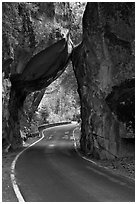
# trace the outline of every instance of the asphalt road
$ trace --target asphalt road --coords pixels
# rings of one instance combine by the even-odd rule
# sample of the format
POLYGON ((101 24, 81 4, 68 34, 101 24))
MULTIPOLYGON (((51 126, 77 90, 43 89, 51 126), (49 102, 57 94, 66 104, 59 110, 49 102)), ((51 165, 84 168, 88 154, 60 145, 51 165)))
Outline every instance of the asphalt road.
POLYGON ((133 181, 124 178, 113 174, 109 172, 105 169, 101 168, 82 158, 77 154, 74 148, 74 143, 72 135, 75 124, 66 125, 55 127, 49 129, 44 131, 45 138, 32 147, 27 150, 21 155, 17 161, 16 166, 16 177, 18 185, 23 196, 26 202, 109 202, 127 202, 135 200, 135 187, 133 181))

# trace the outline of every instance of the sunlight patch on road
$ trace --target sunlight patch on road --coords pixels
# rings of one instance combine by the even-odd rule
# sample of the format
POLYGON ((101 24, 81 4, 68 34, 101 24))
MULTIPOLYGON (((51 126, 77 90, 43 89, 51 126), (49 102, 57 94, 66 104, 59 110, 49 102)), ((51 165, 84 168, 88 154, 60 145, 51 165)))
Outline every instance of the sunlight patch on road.
POLYGON ((69 134, 69 131, 66 131, 65 134, 69 134))
POLYGON ((54 147, 56 145, 54 144, 49 144, 49 147, 54 147))
POLYGON ((67 135, 65 135, 61 138, 64 139, 69 139, 69 136, 67 135))
POLYGON ((71 137, 70 135, 70 140, 74 140, 73 134, 71 137))
POLYGON ((50 139, 48 140, 52 139, 53 135, 50 135, 48 139, 50 139))

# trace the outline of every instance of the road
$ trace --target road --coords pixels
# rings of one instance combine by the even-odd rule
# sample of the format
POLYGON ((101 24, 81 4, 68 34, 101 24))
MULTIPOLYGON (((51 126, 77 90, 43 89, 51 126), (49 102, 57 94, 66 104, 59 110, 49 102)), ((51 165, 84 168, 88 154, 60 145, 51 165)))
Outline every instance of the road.
POLYGON ((44 131, 45 138, 35 145, 31 147, 22 154, 17 161, 15 170, 17 182, 20 190, 26 202, 106 202, 127 202, 135 200, 135 190, 134 182, 119 176, 115 175, 103 168, 99 167, 94 164, 90 162, 85 160, 77 154, 74 147, 73 134, 74 124, 70 124, 51 128, 44 131))

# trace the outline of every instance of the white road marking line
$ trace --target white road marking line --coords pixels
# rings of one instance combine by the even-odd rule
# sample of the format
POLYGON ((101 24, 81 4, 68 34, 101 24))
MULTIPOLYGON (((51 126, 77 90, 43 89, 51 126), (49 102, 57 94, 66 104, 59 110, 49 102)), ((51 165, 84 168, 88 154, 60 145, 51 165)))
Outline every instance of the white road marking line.
POLYGON ((53 135, 50 135, 48 139, 52 139, 53 135))
MULTIPOLYGON (((104 167, 104 166, 98 164, 92 160, 87 158, 86 157, 81 155, 77 148, 76 140, 74 134, 74 133, 76 130, 77 129, 80 127, 76 127, 73 131, 74 144, 75 150, 79 156, 85 160, 86 160, 94 164, 99 167, 107 169, 109 172, 109 168, 108 167, 104 167)), ((124 176, 127 178, 134 182, 135 182, 135 179, 131 178, 127 176, 124 176)), ((116 173, 117 174, 116 175, 120 175, 121 176, 120 174, 116 173)), ((115 175, 115 173, 113 173, 114 175, 115 175)), ((122 181, 122 183, 123 183, 123 182, 122 181)), ((124 183, 124 185, 125 185, 125 184, 124 183)), ((130 187, 129 186, 129 188, 130 188, 130 187)))
POLYGON ((49 147, 54 147, 56 145, 54 144, 49 144, 49 147))
POLYGON ((16 196, 19 202, 25 202, 25 201, 20 191, 15 178, 15 168, 16 162, 18 158, 20 155, 21 154, 18 154, 12 163, 11 168, 11 174, 10 175, 13 188, 16 196))
POLYGON ((29 148, 37 143, 44 138, 44 134, 42 133, 43 134, 42 138, 41 138, 32 144, 30 145, 25 149, 18 154, 13 161, 11 165, 11 171, 10 176, 12 185, 16 196, 19 202, 25 202, 25 201, 22 194, 21 193, 17 184, 16 178, 15 175, 15 169, 16 163, 20 155, 24 152, 29 148))
MULTIPOLYGON (((29 148, 37 143, 44 138, 44 136, 43 132, 49 130, 53 128, 54 127, 51 127, 47 128, 48 129, 42 131, 42 136, 43 134, 42 138, 41 138, 32 144, 30 145, 25 149, 18 154, 13 161, 11 165, 11 171, 10 175, 11 181, 13 188, 14 191, 17 198, 19 202, 25 202, 25 201, 22 194, 21 193, 17 184, 16 178, 15 175, 15 169, 16 163, 20 155, 24 152, 29 148)), ((56 133, 56 131, 53 132, 56 133)))
POLYGON ((66 131, 65 134, 69 134, 69 131, 66 131))

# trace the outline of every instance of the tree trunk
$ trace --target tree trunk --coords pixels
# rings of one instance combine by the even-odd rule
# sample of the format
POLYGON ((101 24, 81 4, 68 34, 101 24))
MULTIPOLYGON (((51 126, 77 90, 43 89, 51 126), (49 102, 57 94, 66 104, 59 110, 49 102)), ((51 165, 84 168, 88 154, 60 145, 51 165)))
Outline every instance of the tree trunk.
POLYGON ((106 101, 106 97, 111 93, 112 89, 115 85, 120 85, 120 83, 128 78, 132 78, 134 74, 134 58, 132 54, 131 44, 134 40, 134 15, 132 15, 134 11, 131 5, 124 19, 124 11, 128 5, 119 3, 87 3, 86 9, 83 18, 83 42, 73 50, 72 59, 74 70, 78 84, 78 91, 81 103, 81 113, 82 123, 81 132, 82 132, 80 144, 81 144, 81 150, 86 153, 101 158, 113 158, 121 155, 121 139, 122 135, 126 134, 126 130, 124 124, 120 122, 110 109, 106 101), (133 19, 132 23, 128 21, 130 17, 133 19), (128 66, 132 63, 131 67, 128 66))
POLYGON ((32 104, 31 112, 29 114, 29 122, 31 122, 31 121, 36 110, 37 110, 40 103, 45 93, 45 89, 44 89, 40 91, 37 96, 34 100, 32 104))
MULTIPOLYGON (((50 84, 58 77, 61 75, 61 74, 65 69, 70 59, 70 57, 72 50, 72 44, 68 33, 65 38, 64 38, 56 43, 53 44, 49 47, 32 57, 25 67, 25 68, 22 73, 15 74, 11 75, 10 79, 11 81, 11 90, 9 104, 9 112, 8 129, 9 141, 13 149, 15 149, 21 145, 22 143, 22 139, 20 136, 20 123, 19 123, 22 110, 24 102, 28 94, 32 92, 44 89, 50 84), (52 56, 52 61, 49 56, 49 55, 52 56)), ((42 98, 44 93, 44 91, 42 91, 39 95, 39 97, 35 104, 35 109, 42 98)), ((22 66, 20 66, 19 70, 22 70, 22 66)))

